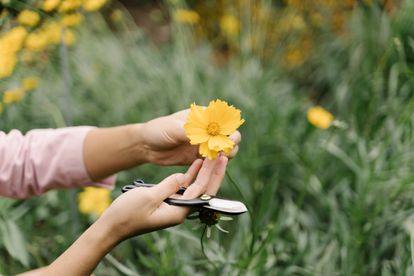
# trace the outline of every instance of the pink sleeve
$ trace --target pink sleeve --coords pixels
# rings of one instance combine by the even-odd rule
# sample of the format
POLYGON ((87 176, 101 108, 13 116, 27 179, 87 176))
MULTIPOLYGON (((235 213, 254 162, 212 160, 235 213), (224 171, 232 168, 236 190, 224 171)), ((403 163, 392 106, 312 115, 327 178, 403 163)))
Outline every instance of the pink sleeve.
POLYGON ((25 198, 34 195, 38 195, 52 189, 71 188, 87 186, 91 185, 112 188, 115 183, 115 175, 97 183, 93 182, 87 174, 83 158, 83 146, 85 137, 87 133, 92 127, 81 126, 57 129, 32 130, 23 136, 18 130, 12 130, 8 135, 0 131, 0 196, 16 198, 25 198))

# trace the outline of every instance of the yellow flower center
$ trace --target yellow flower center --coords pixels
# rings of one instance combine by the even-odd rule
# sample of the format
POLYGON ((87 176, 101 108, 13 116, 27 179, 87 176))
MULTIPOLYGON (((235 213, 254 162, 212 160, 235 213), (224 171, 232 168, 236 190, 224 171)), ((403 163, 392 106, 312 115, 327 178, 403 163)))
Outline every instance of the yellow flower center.
POLYGON ((212 136, 215 136, 219 134, 220 133, 220 129, 219 124, 215 122, 212 122, 208 124, 207 129, 207 133, 212 136))

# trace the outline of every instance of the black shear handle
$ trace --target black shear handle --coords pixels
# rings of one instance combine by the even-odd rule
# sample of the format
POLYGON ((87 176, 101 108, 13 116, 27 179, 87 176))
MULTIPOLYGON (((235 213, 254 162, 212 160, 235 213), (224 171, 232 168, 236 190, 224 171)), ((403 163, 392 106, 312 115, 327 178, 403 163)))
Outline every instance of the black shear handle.
MULTIPOLYGON (((137 180, 132 183, 134 184, 127 185, 121 188, 123 194, 124 193, 132 189, 139 187, 143 187, 150 188, 156 185, 154 184, 145 183, 141 180, 137 180)), ((186 188, 185 187, 181 187, 176 193, 181 195, 185 192, 186 188)))
MULTIPOLYGON (((194 207, 199 206, 208 205, 208 200, 205 200, 198 198, 186 200, 180 199, 170 198, 168 198, 164 200, 167 204, 178 206, 190 206, 194 207)), ((133 182, 133 184, 127 185, 122 188, 122 192, 124 193, 135 188, 140 187, 145 187, 149 188, 154 186, 154 184, 151 184, 145 183, 141 180, 138 180, 133 182)), ((186 188, 182 187, 177 191, 177 194, 182 194, 185 192, 186 188)))

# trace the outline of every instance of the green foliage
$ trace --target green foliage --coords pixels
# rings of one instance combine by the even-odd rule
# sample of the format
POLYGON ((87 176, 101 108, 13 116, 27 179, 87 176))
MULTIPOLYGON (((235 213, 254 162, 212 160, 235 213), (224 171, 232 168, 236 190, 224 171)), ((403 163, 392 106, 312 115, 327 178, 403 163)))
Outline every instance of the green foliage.
MULTIPOLYGON (((70 50, 70 70, 73 82, 70 101, 65 98, 58 56, 44 69, 40 88, 21 103, 8 107, 0 119, 0 127, 4 130, 62 126, 66 109, 72 111, 74 125, 109 126, 143 121, 188 107, 193 102, 203 105, 216 98, 223 99, 241 109, 246 122, 241 128, 243 138, 238 156, 229 164, 230 174, 237 184, 237 190, 227 178, 220 193, 224 196, 245 201, 250 213, 221 224, 230 234, 214 231, 211 239, 205 240, 207 259, 202 254, 199 241, 202 231, 191 229, 198 224, 190 221, 180 226, 134 238, 121 244, 97 268, 96 275, 134 275, 138 274, 213 275, 413 275, 409 235, 404 227, 412 230, 408 222, 414 211, 414 162, 413 141, 414 118, 412 114, 414 99, 412 16, 414 5, 409 0, 393 18, 376 7, 354 10, 346 35, 321 41, 308 67, 293 72, 265 66, 253 56, 233 59, 221 67, 213 65, 209 45, 193 43, 185 26, 175 26, 172 43, 156 49, 138 29, 113 35, 99 17, 93 17, 80 31, 79 45, 70 50), (346 128, 314 129, 306 120, 306 109, 313 104, 311 97, 329 109, 337 119, 346 123, 346 128)), ((70 215, 70 198, 67 191, 56 191, 25 201, 0 200, 0 273, 11 274, 49 263, 73 241, 72 230, 68 225, 75 224, 70 215)), ((139 177, 153 183, 182 168, 162 168, 147 165, 119 174, 115 198, 120 192, 120 187, 139 177)), ((36 74, 36 69, 25 68, 7 82, 0 83, 5 88, 17 82, 19 75, 36 74)), ((91 222, 82 216, 77 227, 82 230, 91 222)))

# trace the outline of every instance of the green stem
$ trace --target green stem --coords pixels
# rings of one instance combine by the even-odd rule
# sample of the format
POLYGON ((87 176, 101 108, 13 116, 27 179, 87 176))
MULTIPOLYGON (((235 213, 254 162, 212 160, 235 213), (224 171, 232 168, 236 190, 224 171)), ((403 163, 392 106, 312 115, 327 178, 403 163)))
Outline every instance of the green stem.
POLYGON ((217 268, 215 264, 207 255, 205 251, 204 242, 204 237, 206 233, 208 226, 206 223, 201 236, 200 239, 201 250, 204 256, 209 263, 213 266, 216 271, 217 269, 217 268))
POLYGON ((252 256, 253 254, 255 241, 256 239, 254 220, 252 209, 247 202, 246 198, 239 187, 230 174, 228 170, 226 170, 226 174, 230 182, 237 191, 241 197, 242 199, 246 204, 251 222, 251 226, 252 238, 249 249, 249 255, 252 256))

